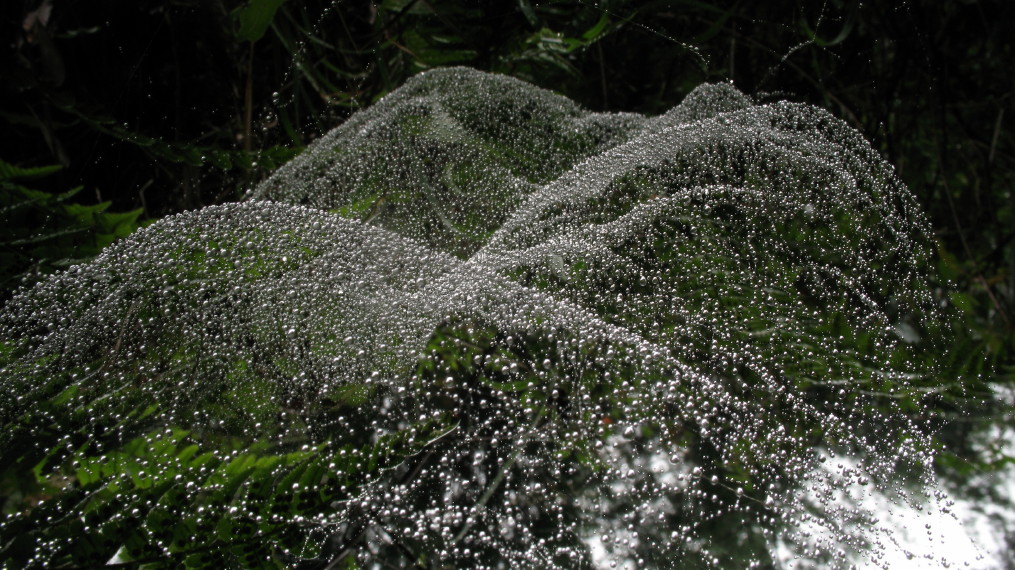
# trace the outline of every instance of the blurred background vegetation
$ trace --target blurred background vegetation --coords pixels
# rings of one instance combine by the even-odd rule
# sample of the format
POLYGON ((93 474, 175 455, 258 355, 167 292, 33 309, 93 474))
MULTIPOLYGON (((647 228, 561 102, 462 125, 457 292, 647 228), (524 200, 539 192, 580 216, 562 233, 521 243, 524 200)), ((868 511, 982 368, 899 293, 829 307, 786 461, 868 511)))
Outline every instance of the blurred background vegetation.
POLYGON ((941 439, 949 445, 940 466, 956 485, 988 502, 995 500, 984 476, 1012 461, 1002 446, 1011 437, 1015 279, 1015 136, 1012 23, 1007 0, 869 2, 780 0, 768 2, 644 1, 426 0, 10 0, 0 10, 4 49, 0 66, 0 278, 3 300, 20 284, 90 256, 143 223, 176 212, 241 198, 251 186, 323 133, 421 71, 438 66, 463 65, 511 75, 561 93, 594 110, 663 113, 701 82, 729 81, 760 102, 784 98, 823 106, 858 129, 883 153, 924 206, 939 240, 941 296, 954 320, 956 359, 942 364, 942 382, 962 376, 984 378, 967 391, 968 401, 943 402, 941 439))

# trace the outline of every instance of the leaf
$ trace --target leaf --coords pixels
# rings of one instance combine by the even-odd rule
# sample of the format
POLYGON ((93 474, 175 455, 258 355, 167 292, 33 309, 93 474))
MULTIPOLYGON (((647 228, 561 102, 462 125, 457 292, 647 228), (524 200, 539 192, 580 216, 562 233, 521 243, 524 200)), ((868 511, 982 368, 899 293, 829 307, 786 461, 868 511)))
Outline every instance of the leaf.
POLYGON ((238 9, 234 12, 234 16, 239 20, 240 27, 235 36, 242 41, 255 42, 263 36, 274 18, 276 12, 285 0, 251 0, 246 6, 238 9))
POLYGON ((97 217, 98 224, 107 233, 117 238, 125 237, 131 233, 136 229, 139 216, 143 213, 143 209, 138 209, 120 213, 112 212, 104 212, 97 217))
POLYGON ((52 174, 62 169, 61 165, 53 165, 37 167, 24 168, 13 165, 0 159, 0 181, 6 181, 18 179, 34 179, 52 174))
POLYGON ((586 44, 589 44, 595 42, 606 34, 610 21, 607 13, 605 11, 598 22, 591 28, 582 33, 582 38, 586 44))
POLYGON ((533 26, 538 26, 539 22, 539 19, 534 10, 531 4, 528 0, 519 0, 519 6, 523 14, 528 22, 533 26))
POLYGON ((829 47, 834 46, 846 40, 850 35, 856 23, 856 17, 857 9, 852 9, 849 13, 846 20, 838 34, 832 40, 825 40, 820 37, 817 30, 811 28, 805 18, 800 18, 800 24, 803 31, 807 36, 819 46, 824 47, 829 47))
POLYGON ((389 12, 417 15, 428 15, 434 13, 428 2, 421 2, 418 0, 383 0, 378 6, 378 10, 389 12))

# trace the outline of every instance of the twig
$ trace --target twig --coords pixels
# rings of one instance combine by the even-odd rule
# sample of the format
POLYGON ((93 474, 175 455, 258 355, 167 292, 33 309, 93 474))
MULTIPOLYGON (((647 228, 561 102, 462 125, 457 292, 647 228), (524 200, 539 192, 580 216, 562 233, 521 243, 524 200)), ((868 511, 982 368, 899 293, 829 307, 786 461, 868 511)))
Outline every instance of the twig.
POLYGON ((254 43, 252 40, 249 44, 247 67, 247 72, 244 101, 245 108, 243 146, 245 152, 249 153, 252 149, 251 133, 252 129, 253 85, 253 71, 254 43))
MULTIPOLYGON (((477 511, 485 506, 517 460, 521 453, 525 444, 529 441, 529 437, 546 414, 546 408, 542 407, 522 439, 516 446, 508 460, 504 462, 494 479, 490 483, 484 493, 474 506, 472 511, 477 511)), ((471 530, 473 523, 467 522, 455 537, 451 540, 451 547, 460 542, 467 534, 471 530)))
POLYGON ((602 94, 602 108, 605 112, 609 107, 607 84, 605 65, 605 60, 602 48, 602 42, 596 41, 595 45, 599 62, 600 79, 602 94))
POLYGON ((1005 109, 1002 106, 999 110, 996 121, 988 155, 988 164, 993 162, 1001 129, 1005 109))

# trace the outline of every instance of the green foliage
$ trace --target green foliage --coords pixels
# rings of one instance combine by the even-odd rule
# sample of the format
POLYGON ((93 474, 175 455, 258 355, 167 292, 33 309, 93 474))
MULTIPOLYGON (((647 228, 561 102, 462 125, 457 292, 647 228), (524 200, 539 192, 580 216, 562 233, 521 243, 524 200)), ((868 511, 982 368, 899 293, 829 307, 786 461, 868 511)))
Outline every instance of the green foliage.
POLYGON ((70 200, 81 191, 81 187, 58 194, 31 189, 23 184, 54 174, 60 170, 59 166, 24 168, 0 161, 0 289, 9 291, 24 283, 31 283, 46 274, 86 260, 97 254, 116 239, 125 237, 137 228, 141 210, 119 213, 109 212, 110 201, 87 206, 70 200))
MULTIPOLYGON (((945 452, 940 465, 962 489, 981 484, 966 475, 1003 466, 1009 458, 982 453, 982 432, 1010 420, 1010 407, 997 400, 989 383, 1011 384, 1014 377, 1012 309, 1015 297, 1015 259, 1013 209, 1012 97, 1008 78, 1012 49, 1002 2, 948 3, 917 1, 901 6, 832 1, 818 6, 801 2, 721 3, 675 0, 647 2, 479 2, 391 0, 375 3, 314 0, 175 1, 156 6, 122 0, 108 4, 56 3, 52 18, 20 30, 0 64, 3 95, 1 157, 13 164, 60 164, 31 170, 0 162, 3 193, 0 268, 5 295, 22 282, 84 260, 136 227, 140 210, 153 217, 237 198, 260 178, 353 112, 378 100, 420 70, 457 63, 508 74, 556 90, 591 108, 663 112, 704 80, 727 80, 764 101, 770 89, 825 107, 866 133, 919 198, 932 220, 939 245, 940 290, 950 290, 942 328, 916 331, 927 343, 949 335, 953 351, 909 398, 933 409, 945 452)), ((371 189, 336 211, 346 217, 380 223, 394 211, 422 206, 371 189)), ((26 504, 59 491, 63 482, 18 479, 24 467, 4 474, 5 493, 26 504)), ((444 214, 434 235, 465 233, 461 254, 489 236, 488 220, 444 214)), ((470 182, 497 190, 508 177, 482 176, 464 166, 447 166, 435 180, 450 192, 470 182)), ((808 379, 819 363, 789 362, 805 388, 819 395, 828 389, 808 379)), ((548 290, 563 271, 518 271, 516 276, 548 290)), ((820 275, 790 274, 785 293, 806 289, 820 275)), ((594 279, 580 260, 561 266, 579 280, 594 279)), ((894 358, 913 363, 929 357, 904 345, 894 358)), ((762 334, 770 324, 763 313, 749 315, 752 332, 762 334)), ((423 120, 417 132, 441 145, 441 133, 423 120)), ((583 155, 589 148, 548 149, 548 156, 583 155)), ((690 232, 686 218, 659 232, 690 232)), ((398 173, 386 171, 370 180, 380 186, 398 173)), ((28 5, 10 21, 20 23, 37 7, 28 5)), ((517 149, 497 147, 508 164, 517 149)), ((350 388, 361 403, 370 399, 360 388, 350 388)), ((250 380, 254 375, 238 366, 237 376, 250 380)), ((862 370, 865 363, 858 358, 846 361, 862 370)), ((699 354, 712 345, 691 345, 699 354)), ((705 275, 687 282, 705 284, 705 275)))
POLYGON ((237 39, 244 41, 254 42, 260 39, 268 29, 279 7, 283 4, 286 0, 250 0, 246 6, 237 9, 233 14, 241 24, 236 34, 237 39))
MULTIPOLYGON (((304 517, 316 517, 358 496, 379 471, 392 468, 450 429, 437 420, 380 439, 374 444, 358 449, 328 441, 287 453, 266 442, 239 442, 169 427, 129 440, 114 450, 100 455, 86 445, 63 459, 70 489, 62 488, 52 477, 37 481, 41 487, 63 491, 29 511, 29 516, 14 518, 2 529, 6 564, 88 567, 102 565, 115 556, 124 563, 207 567, 212 566, 281 567, 294 558, 312 558, 318 554, 314 532, 301 523, 304 517), (47 560, 31 560, 38 542, 66 543, 66 548, 56 549, 47 560)), ((37 475, 44 470, 41 463, 35 470, 37 475)))
MULTIPOLYGON (((594 562, 586 534, 621 535, 636 528, 640 540, 611 546, 619 558, 732 565, 775 563, 771 542, 813 517, 836 527, 835 541, 860 550, 867 540, 852 506, 811 501, 802 494, 822 453, 855 457, 844 491, 874 483, 903 493, 906 477, 923 475, 932 441, 921 429, 964 388, 943 390, 934 368, 943 337, 928 284, 930 240, 919 212, 886 163, 855 133, 823 111, 787 103, 758 106, 729 86, 704 86, 662 117, 594 113, 514 79, 456 68, 425 73, 327 135, 259 186, 246 203, 215 206, 162 220, 109 247, 95 260, 24 291, 0 315, 5 344, 1 381, 10 398, 0 404, 0 472, 14 490, 5 502, 4 554, 21 565, 61 565, 72 561, 269 567, 345 563, 496 566, 503 563, 584 567, 594 562), (905 342, 892 328, 926 335, 927 342, 905 342)), ((819 550, 806 556, 826 562, 838 554, 819 550)))

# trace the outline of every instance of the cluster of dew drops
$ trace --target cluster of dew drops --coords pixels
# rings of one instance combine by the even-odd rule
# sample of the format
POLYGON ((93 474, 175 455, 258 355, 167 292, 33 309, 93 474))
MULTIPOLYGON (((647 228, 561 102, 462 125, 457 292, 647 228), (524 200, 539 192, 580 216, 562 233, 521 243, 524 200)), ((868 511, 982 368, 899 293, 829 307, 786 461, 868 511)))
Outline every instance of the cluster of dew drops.
POLYGON ((862 137, 822 110, 786 102, 758 105, 728 85, 703 85, 663 116, 591 113, 565 98, 506 77, 451 68, 424 73, 323 137, 251 192, 248 200, 165 218, 84 263, 22 292, 3 309, 2 332, 10 354, 3 370, 3 422, 25 417, 51 426, 29 446, 64 489, 101 485, 118 490, 123 511, 69 505, 64 513, 86 522, 80 535, 39 539, 31 563, 53 563, 77 539, 134 520, 146 556, 172 556, 228 527, 211 545, 248 565, 355 561, 362 567, 762 567, 787 556, 845 567, 865 556, 877 565, 893 531, 860 505, 868 492, 920 503, 929 486, 912 491, 898 482, 897 469, 908 469, 926 483, 931 455, 921 428, 891 402, 925 371, 902 369, 891 357, 905 341, 900 322, 913 331, 935 315, 926 277, 929 240, 925 223, 910 194, 862 137), (125 476, 102 469, 138 441, 149 453, 125 476), (193 536, 179 538, 158 524, 160 510, 193 523, 193 536))

